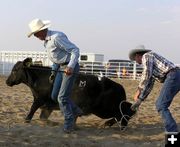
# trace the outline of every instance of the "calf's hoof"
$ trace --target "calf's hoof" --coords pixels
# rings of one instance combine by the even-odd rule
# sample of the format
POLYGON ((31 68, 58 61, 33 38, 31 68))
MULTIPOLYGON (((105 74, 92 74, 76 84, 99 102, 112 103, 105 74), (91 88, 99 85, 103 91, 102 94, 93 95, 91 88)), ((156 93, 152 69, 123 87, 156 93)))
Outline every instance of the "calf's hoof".
POLYGON ((26 118, 24 122, 26 123, 30 123, 31 121, 31 119, 26 118))
POLYGON ((107 120, 102 126, 104 127, 102 128, 109 127, 113 126, 116 122, 114 118, 113 118, 109 120, 107 120))

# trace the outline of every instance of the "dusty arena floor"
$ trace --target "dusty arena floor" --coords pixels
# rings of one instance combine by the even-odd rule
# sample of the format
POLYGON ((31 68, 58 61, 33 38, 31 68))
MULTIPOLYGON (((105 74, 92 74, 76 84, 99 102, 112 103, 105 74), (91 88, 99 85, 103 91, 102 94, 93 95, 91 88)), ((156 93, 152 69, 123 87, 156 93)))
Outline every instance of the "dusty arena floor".
MULTIPOLYGON (((23 84, 17 86, 11 87, 6 86, 5 81, 6 77, 1 76, 0 79, 0 147, 41 147, 39 146, 47 147, 113 147, 137 147, 164 147, 164 132, 163 125, 161 121, 160 117, 156 111, 155 106, 156 97, 158 96, 161 84, 156 83, 154 88, 152 92, 147 99, 141 106, 137 114, 131 120, 126 130, 121 132, 117 124, 110 128, 102 128, 102 124, 106 121, 93 115, 85 116, 77 120, 78 130, 71 134, 64 134, 62 130, 63 122, 63 117, 59 111, 54 111, 50 117, 48 121, 43 121, 39 120, 39 115, 40 111, 38 110, 35 115, 31 123, 24 123, 24 119, 29 110, 32 103, 33 98, 31 93, 28 87, 23 84)), ((137 87, 138 82, 130 80, 116 80, 116 82, 121 83, 124 87, 126 91, 127 95, 128 101, 133 102, 133 96, 135 91, 137 87)), ((175 98, 170 108, 171 111, 177 122, 180 128, 180 93, 175 98)))

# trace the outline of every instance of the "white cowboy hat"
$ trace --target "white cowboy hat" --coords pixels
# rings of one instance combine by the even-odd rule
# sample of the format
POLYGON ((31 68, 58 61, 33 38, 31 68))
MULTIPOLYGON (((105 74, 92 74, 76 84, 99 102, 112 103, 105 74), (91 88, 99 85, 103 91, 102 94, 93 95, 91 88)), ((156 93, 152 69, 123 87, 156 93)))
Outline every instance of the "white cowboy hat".
POLYGON ((147 49, 146 50, 144 45, 138 45, 136 48, 131 50, 129 54, 129 59, 133 61, 135 60, 135 57, 137 53, 145 53, 150 51, 152 50, 147 49))
POLYGON ((28 37, 32 37, 30 36, 36 33, 49 27, 50 27, 50 21, 49 20, 43 21, 39 19, 35 19, 33 20, 29 23, 29 27, 31 31, 32 32, 28 33, 28 37))

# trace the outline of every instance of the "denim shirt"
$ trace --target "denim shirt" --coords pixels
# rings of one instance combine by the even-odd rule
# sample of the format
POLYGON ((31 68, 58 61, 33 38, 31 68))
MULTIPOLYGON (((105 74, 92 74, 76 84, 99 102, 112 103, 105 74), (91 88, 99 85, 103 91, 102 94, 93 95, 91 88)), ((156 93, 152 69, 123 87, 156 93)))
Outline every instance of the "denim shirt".
POLYGON ((44 45, 47 51, 49 59, 54 63, 59 64, 67 62, 69 62, 67 66, 72 68, 73 70, 78 61, 79 55, 79 49, 76 45, 69 41, 66 35, 62 32, 48 30, 47 35, 45 39, 44 45))

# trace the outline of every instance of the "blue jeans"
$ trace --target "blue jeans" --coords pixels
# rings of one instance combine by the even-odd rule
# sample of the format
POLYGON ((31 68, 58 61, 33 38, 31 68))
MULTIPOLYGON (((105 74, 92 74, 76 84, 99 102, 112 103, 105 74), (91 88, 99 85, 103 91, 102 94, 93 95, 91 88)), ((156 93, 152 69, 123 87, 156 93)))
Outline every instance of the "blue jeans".
MULTIPOLYGON (((74 125, 75 117, 78 113, 82 113, 81 109, 77 106, 75 104, 70 98, 73 85, 73 84, 75 80, 75 74, 73 74, 69 76, 65 75, 65 73, 63 72, 57 72, 54 82, 53 88, 51 96, 54 101, 59 102, 59 106, 64 115, 64 129, 72 129, 74 125)), ((74 73, 78 73, 79 71, 79 64, 77 63, 74 69, 74 73)), ((62 68, 61 66, 59 70, 62 71, 66 66, 63 66, 62 68)))
POLYGON ((165 80, 160 93, 159 97, 156 102, 156 107, 162 118, 165 126, 165 131, 170 132, 178 132, 178 127, 168 108, 170 105, 173 99, 178 92, 179 92, 180 88, 180 69, 176 69, 178 70, 170 71, 167 75, 166 80, 165 80))

